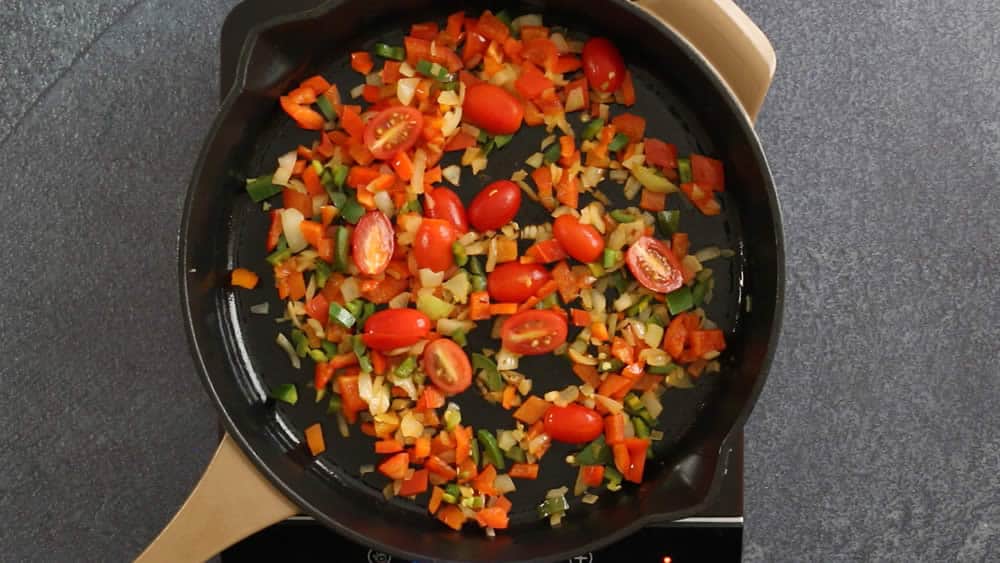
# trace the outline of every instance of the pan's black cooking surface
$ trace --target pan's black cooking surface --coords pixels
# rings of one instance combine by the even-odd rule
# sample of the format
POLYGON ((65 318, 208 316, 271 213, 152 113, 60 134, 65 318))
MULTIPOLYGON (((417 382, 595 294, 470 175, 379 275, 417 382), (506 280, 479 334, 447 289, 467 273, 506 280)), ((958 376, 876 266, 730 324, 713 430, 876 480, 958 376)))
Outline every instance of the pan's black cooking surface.
MULTIPOLYGON (((646 482, 638 492, 604 496, 593 509, 572 502, 570 522, 558 530, 539 529, 532 507, 547 489, 573 482, 572 469, 553 463, 538 481, 519 484, 511 519, 514 528, 534 527, 566 554, 610 530, 623 531, 639 514, 672 513, 674 518, 695 515, 711 519, 681 525, 721 524, 730 528, 738 549, 742 518, 742 437, 738 434, 736 451, 702 439, 723 429, 715 411, 733 416, 752 395, 757 367, 745 373, 741 361, 758 367, 767 348, 768 320, 752 332, 744 329, 745 309, 745 297, 757 282, 768 288, 770 273, 750 272, 754 260, 772 261, 775 249, 746 251, 753 237, 774 240, 767 226, 747 238, 741 224, 749 207, 760 206, 766 224, 774 217, 766 198, 739 202, 746 194, 727 193, 722 218, 708 218, 682 206, 684 226, 698 245, 715 245, 736 250, 735 258, 715 265, 717 298, 707 308, 710 317, 732 336, 731 349, 745 348, 753 359, 729 357, 723 375, 700 378, 695 389, 667 394, 657 462, 646 473, 672 475, 666 480, 646 482), (716 486, 725 489, 714 504, 704 505, 716 486), (675 491, 665 496, 653 492, 660 487, 675 491), (740 343, 745 338, 760 340, 760 345, 740 343), (734 394, 732 385, 746 388, 734 394)), ((291 465, 306 468, 310 481, 332 488, 349 487, 340 501, 378 506, 378 514, 340 529, 362 544, 360 533, 384 537, 406 516, 411 539, 406 549, 426 553, 437 549, 427 542, 439 535, 448 543, 458 537, 445 535, 425 513, 422 502, 382 501, 380 476, 357 477, 358 466, 376 462, 369 440, 355 432, 350 440, 336 438, 331 451, 314 464, 298 454, 288 436, 325 416, 308 402, 286 410, 254 399, 265 388, 288 381, 291 371, 284 356, 274 350, 274 320, 249 313, 248 307, 268 298, 274 311, 282 305, 265 290, 254 294, 252 303, 223 292, 215 302, 199 296, 214 280, 213 268, 262 265, 267 216, 245 198, 219 198, 220 183, 202 180, 194 193, 182 240, 209 242, 181 248, 195 338, 209 374, 210 385, 223 403, 251 400, 251 406, 241 414, 228 413, 236 429, 248 425, 262 429, 265 438, 288 452, 261 462, 286 475, 291 465), (215 323, 221 323, 225 352, 214 341, 201 347, 215 323), (206 233, 202 225, 219 223, 226 232, 206 233), (235 361, 221 371, 210 366, 235 361), (205 189, 216 195, 202 200, 205 189)), ((227 193, 233 181, 273 170, 275 157, 292 146, 309 142, 308 134, 294 127, 273 105, 273 97, 303 72, 319 72, 346 91, 361 81, 346 63, 346 52, 370 48, 375 41, 399 43, 404 34, 399 15, 375 18, 358 5, 337 14, 364 24, 364 33, 348 32, 343 42, 326 43, 331 27, 318 34, 316 26, 347 26, 339 19, 291 23, 259 35, 245 75, 233 71, 248 30, 266 19, 306 8, 312 3, 302 0, 280 6, 267 2, 246 2, 235 9, 223 29, 220 91, 226 95, 236 75, 249 93, 230 101, 226 111, 240 115, 247 130, 219 129, 203 170, 226 158, 221 188, 227 193), (291 48, 308 54, 305 61, 282 50, 291 48), (305 46, 304 36, 315 37, 305 46)), ((678 144, 680 153, 699 152, 728 158, 737 178, 745 177, 749 186, 766 176, 766 164, 742 136, 753 133, 705 108, 725 103, 708 89, 692 99, 695 82, 665 75, 661 58, 651 61, 641 55, 649 50, 618 36, 636 79, 637 113, 648 117, 650 134, 678 144)), ((539 130, 520 131, 515 142, 491 157, 488 169, 478 177, 466 176, 459 192, 466 200, 485 184, 520 167, 544 134, 539 130)), ((265 549, 260 542, 288 539, 287 534, 327 531, 313 522, 299 522, 263 534, 226 554, 230 560, 265 549)), ((474 427, 509 423, 509 414, 488 406, 468 392, 456 400, 467 407, 466 417, 474 427)), ((545 389, 558 388, 576 380, 565 366, 526 365, 522 369, 546 374, 545 389)), ((574 30, 604 32, 584 16, 566 11, 553 2, 554 13, 545 16, 574 30)), ((405 20, 439 18, 455 7, 434 5, 434 10, 421 9, 405 20)), ((541 207, 527 205, 517 220, 531 224, 546 220, 541 207)), ((498 537, 490 549, 516 549, 516 543, 536 541, 506 534, 498 537)), ((319 513, 340 510, 329 495, 312 493, 305 505, 320 500, 319 513)), ((463 545, 450 546, 452 558, 474 557, 463 545)), ((559 459, 572 450, 555 446, 549 455, 559 459)), ((262 289, 274 284, 265 267, 262 271, 262 289)), ((772 306, 766 293, 758 302, 763 312, 772 306)), ((681 58, 669 61, 678 68, 692 63, 681 58)), ((767 179, 753 189, 766 194, 767 179)), ((690 65, 686 77, 702 72, 690 65)), ((637 543, 625 540, 631 550, 637 543)))

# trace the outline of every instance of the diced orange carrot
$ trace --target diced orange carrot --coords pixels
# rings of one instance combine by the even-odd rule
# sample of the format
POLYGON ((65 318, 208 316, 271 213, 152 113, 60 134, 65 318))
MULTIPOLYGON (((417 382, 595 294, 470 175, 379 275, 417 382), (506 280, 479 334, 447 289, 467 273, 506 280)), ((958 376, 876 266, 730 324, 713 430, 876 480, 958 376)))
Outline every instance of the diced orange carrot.
POLYGON ((515 463, 509 471, 510 477, 514 478, 527 479, 532 480, 537 479, 539 468, 538 463, 515 463))
POLYGON ((525 399, 521 406, 513 413, 513 418, 529 425, 539 421, 552 404, 539 397, 532 395, 525 399))
POLYGON ((574 308, 571 311, 571 316, 574 326, 582 327, 587 326, 591 324, 591 317, 589 312, 580 309, 574 308))
POLYGON ((313 456, 317 456, 324 452, 326 448, 321 426, 318 422, 305 429, 305 436, 308 448, 313 456))
POLYGON ((517 312, 519 304, 517 303, 497 303, 489 305, 489 312, 491 316, 498 315, 511 315, 517 312))
POLYGON ((259 281, 259 277, 253 272, 244 268, 235 268, 231 274, 231 281, 232 285, 248 289, 254 289, 259 281))

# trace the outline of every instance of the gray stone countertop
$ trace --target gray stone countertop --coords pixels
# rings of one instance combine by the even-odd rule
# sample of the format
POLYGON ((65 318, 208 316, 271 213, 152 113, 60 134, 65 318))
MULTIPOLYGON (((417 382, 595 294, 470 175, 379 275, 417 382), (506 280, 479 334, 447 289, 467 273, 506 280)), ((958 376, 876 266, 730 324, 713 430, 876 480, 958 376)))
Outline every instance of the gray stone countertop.
MULTIPOLYGON (((1000 554, 1000 188, 1000 5, 989 0, 811 2, 791 0, 742 0, 740 4, 770 37, 778 54, 778 73, 758 125, 776 180, 786 222, 788 286, 784 331, 768 383, 746 430, 746 561, 996 561, 1000 554)), ((0 559, 12 561, 120 561, 134 556, 155 535, 191 490, 217 442, 216 414, 193 371, 177 306, 175 251, 182 199, 191 167, 217 106, 218 32, 232 1, 170 2, 159 0, 7 0, 0 5, 0 165, 6 180, 0 198, 5 237, 0 300, 0 427, 0 559)))

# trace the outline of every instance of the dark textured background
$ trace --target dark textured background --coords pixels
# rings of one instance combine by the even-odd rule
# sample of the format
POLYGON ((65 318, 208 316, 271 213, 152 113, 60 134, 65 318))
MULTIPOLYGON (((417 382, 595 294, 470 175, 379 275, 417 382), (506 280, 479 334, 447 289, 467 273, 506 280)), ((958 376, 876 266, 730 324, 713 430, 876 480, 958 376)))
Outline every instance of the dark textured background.
MULTIPOLYGON (((788 285, 785 329, 768 384, 747 429, 746 561, 948 560, 982 561, 1000 558, 1000 347, 1000 265, 1000 36, 1000 5, 991 0, 865 1, 744 0, 740 3, 769 36, 778 54, 779 71, 759 124, 783 206, 788 249, 788 285)), ((192 370, 178 310, 175 251, 181 204, 190 169, 217 103, 218 30, 232 3, 101 0, 0 1, 0 166, 5 178, 0 201, 6 236, 0 305, 0 508, 2 560, 115 561, 131 558, 154 536, 189 492, 217 443, 215 413, 192 370)))

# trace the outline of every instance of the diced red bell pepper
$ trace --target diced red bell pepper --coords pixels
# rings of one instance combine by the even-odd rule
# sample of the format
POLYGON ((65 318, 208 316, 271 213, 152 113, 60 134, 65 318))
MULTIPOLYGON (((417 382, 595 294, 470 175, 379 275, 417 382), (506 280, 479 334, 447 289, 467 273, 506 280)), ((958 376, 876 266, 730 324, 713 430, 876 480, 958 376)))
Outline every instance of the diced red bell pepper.
POLYGON ((409 454, 404 452, 393 455, 378 465, 378 471, 390 479, 397 480, 404 479, 409 465, 409 454))
POLYGON ((362 411, 368 408, 367 403, 360 397, 358 383, 358 376, 339 376, 338 381, 342 404, 342 410, 348 422, 353 423, 357 420, 357 414, 362 411))
POLYGON ((274 251, 280 239, 282 232, 281 214, 279 210, 272 210, 270 213, 271 221, 266 243, 266 250, 270 252, 274 251))
POLYGON ((694 183, 701 187, 709 189, 713 191, 724 191, 724 172, 723 163, 719 160, 714 159, 693 153, 690 157, 691 169, 694 183))
POLYGON ((423 493, 428 489, 428 470, 424 469, 420 469, 415 471, 409 479, 405 478, 397 495, 405 497, 423 493))
POLYGON ((629 459, 629 465, 628 470, 622 472, 625 480, 635 483, 641 483, 643 475, 647 452, 650 442, 649 438, 628 438, 624 440, 624 445, 628 453, 629 459))
POLYGON ((605 469, 603 465, 582 466, 582 479, 585 485, 589 487, 598 487, 602 485, 605 469))
POLYGON ((493 507, 483 508, 476 513, 477 520, 480 526, 496 529, 503 529, 507 528, 509 524, 509 520, 507 512, 498 507, 493 507))
POLYGON ((677 167, 677 149, 675 145, 667 143, 661 140, 647 137, 644 141, 644 149, 646 157, 646 163, 662 168, 667 168, 672 169, 677 167))

